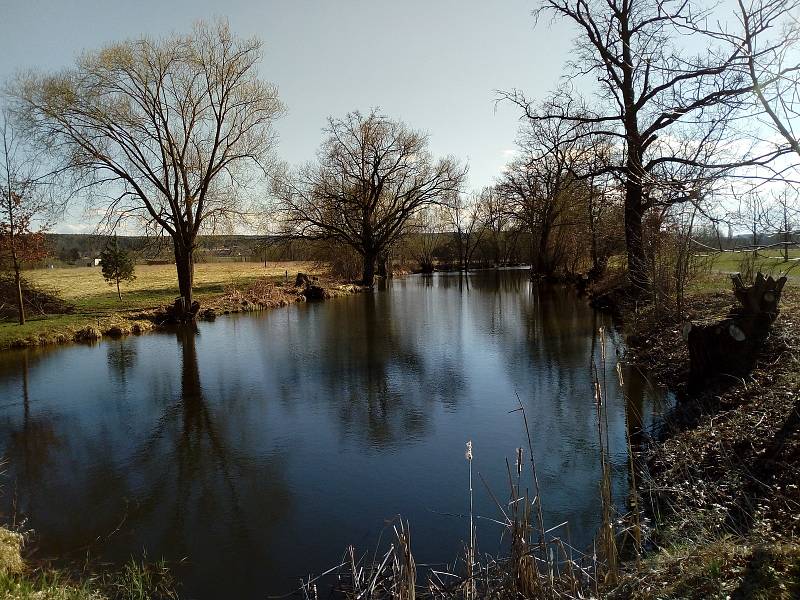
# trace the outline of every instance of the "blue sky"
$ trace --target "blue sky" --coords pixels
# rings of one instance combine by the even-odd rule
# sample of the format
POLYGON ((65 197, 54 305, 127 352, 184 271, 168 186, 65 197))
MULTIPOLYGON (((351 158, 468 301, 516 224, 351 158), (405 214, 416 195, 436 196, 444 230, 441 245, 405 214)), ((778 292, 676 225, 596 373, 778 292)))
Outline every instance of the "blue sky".
MULTIPOLYGON (((430 134, 431 149, 436 155, 453 154, 470 163, 469 187, 478 188, 490 183, 509 158, 518 125, 518 111, 509 105, 495 105, 496 89, 522 88, 533 97, 541 97, 557 85, 572 46, 572 33, 566 24, 547 20, 536 25, 530 13, 536 3, 529 0, 374 0, 280 1, 230 0, 224 3, 207 0, 117 1, 113 0, 0 0, 0 80, 6 80, 18 70, 32 68, 50 70, 69 65, 80 51, 99 47, 108 42, 147 34, 155 36, 187 31, 197 19, 227 18, 233 30, 242 37, 256 35, 264 41, 265 53, 261 68, 263 78, 277 84, 288 111, 278 124, 280 158, 295 164, 312 158, 321 140, 326 117, 380 105, 384 112, 430 134)), ((57 230, 92 229, 75 211, 57 230)))

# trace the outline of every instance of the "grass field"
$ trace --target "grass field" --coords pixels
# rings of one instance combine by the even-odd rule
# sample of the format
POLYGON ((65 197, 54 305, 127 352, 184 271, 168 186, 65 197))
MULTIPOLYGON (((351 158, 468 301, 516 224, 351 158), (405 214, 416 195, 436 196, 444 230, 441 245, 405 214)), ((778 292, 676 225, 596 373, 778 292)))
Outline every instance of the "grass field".
MULTIPOLYGON (((9 347, 19 341, 69 334, 85 327, 113 319, 119 314, 150 310, 172 303, 178 295, 177 278, 174 265, 141 265, 136 268, 136 280, 121 285, 122 301, 118 299, 115 286, 108 285, 103 278, 99 267, 82 267, 25 271, 24 276, 35 284, 58 290, 62 297, 75 305, 75 313, 67 315, 43 315, 29 314, 27 322, 23 327, 14 322, 0 321, 0 349, 9 347)), ((262 277, 282 281, 287 271, 292 281, 298 271, 315 272, 315 265, 304 262, 268 262, 266 269, 262 263, 200 263, 195 268, 195 297, 203 304, 223 294, 228 286, 242 287, 262 277)))
MULTIPOLYGON (((784 274, 788 271, 790 276, 800 276, 800 249, 791 249, 789 253, 789 262, 784 262, 783 255, 779 250, 760 251, 755 258, 753 264, 754 270, 760 270, 766 274, 771 274, 775 275, 784 274)), ((743 262, 751 258, 751 252, 724 252, 708 255, 707 257, 698 255, 701 260, 709 260, 710 270, 727 273, 743 271, 743 262)))

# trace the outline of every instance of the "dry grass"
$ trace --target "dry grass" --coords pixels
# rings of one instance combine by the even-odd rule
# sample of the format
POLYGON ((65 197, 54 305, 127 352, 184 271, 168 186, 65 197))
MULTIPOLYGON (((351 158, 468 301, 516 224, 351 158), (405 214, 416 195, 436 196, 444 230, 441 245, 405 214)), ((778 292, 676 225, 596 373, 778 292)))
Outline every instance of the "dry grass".
POLYGON ((654 554, 638 572, 630 574, 613 596, 633 600, 642 600, 654 598, 762 600, 789 600, 800 596, 800 546, 792 543, 754 545, 745 539, 728 536, 706 542, 688 541, 665 548, 654 554))
POLYGON ((0 527, 0 573, 9 574, 14 574, 21 573, 23 569, 23 564, 21 555, 22 543, 22 536, 19 534, 0 527))
MULTIPOLYGON (((117 298, 115 289, 108 285, 102 277, 99 267, 85 267, 33 270, 23 274, 32 282, 43 287, 56 290, 67 300, 75 305, 74 314, 42 315, 30 314, 28 322, 20 327, 14 320, 0 321, 0 349, 18 346, 36 346, 97 338, 92 328, 103 334, 120 335, 142 332, 153 327, 146 318, 140 318, 149 312, 172 303, 178 294, 177 281, 174 265, 137 265, 137 280, 123 286, 122 302, 117 298)), ((283 281, 288 270, 290 284, 298 271, 320 275, 325 275, 325 269, 310 262, 270 262, 266 268, 260 263, 201 263, 195 266, 195 296, 205 306, 212 306, 231 294, 231 290, 246 289, 258 283, 271 286, 283 281)), ((227 306, 222 312, 236 308, 227 306)))
MULTIPOLYGON (((31 281, 45 287, 58 290, 65 299, 75 302, 80 308, 109 307, 132 309, 154 308, 165 301, 171 301, 178 293, 175 265, 137 265, 136 270, 136 280, 122 285, 123 301, 119 301, 113 287, 108 285, 102 277, 100 267, 82 267, 58 269, 42 269, 25 272, 25 276, 31 281)), ((282 279, 288 270, 291 279, 298 271, 319 273, 319 269, 307 262, 290 262, 268 263, 266 268, 260 263, 247 262, 241 263, 200 263, 195 266, 195 289, 200 299, 209 294, 220 294, 228 285, 243 285, 264 277, 282 279)))

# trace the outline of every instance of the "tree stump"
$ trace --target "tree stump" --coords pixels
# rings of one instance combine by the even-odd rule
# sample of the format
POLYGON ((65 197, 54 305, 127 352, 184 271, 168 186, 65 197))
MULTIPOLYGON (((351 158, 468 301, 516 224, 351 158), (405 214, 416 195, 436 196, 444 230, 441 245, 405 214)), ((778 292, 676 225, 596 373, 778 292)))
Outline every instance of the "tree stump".
POLYGON ((308 275, 304 273, 298 272, 295 279, 294 287, 300 288, 304 288, 312 284, 311 280, 308 275))
POLYGON ((761 345, 768 336, 770 327, 778 315, 781 292, 787 280, 785 276, 776 280, 759 272, 753 286, 745 286, 740 274, 732 275, 735 297, 739 303, 724 319, 687 322, 682 331, 690 353, 690 383, 696 384, 710 376, 719 374, 742 375, 751 370, 761 345))
POLYGON ((311 278, 306 274, 299 272, 295 279, 295 288, 301 288, 300 294, 307 300, 322 300, 330 296, 327 291, 320 286, 314 284, 311 278))
POLYGON ((181 324, 194 323, 201 306, 198 301, 192 302, 190 306, 186 306, 186 302, 185 297, 181 296, 176 298, 172 306, 166 307, 162 317, 156 320, 160 323, 173 324, 181 324))

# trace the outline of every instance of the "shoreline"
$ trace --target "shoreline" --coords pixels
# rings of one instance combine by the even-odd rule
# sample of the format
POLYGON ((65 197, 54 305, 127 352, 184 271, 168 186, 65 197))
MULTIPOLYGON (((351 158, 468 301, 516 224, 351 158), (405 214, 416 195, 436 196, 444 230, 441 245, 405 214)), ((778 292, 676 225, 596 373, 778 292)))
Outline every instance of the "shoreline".
MULTIPOLYGON (((36 333, 3 339, 0 343, 0 352, 31 348, 78 343, 93 343, 105 338, 117 339, 131 335, 140 335, 148 332, 161 330, 168 326, 168 308, 164 305, 154 308, 120 310, 98 315, 49 315, 42 319, 30 319, 29 323, 44 324, 43 328, 36 333)), ((315 298, 307 298, 304 288, 281 282, 268 277, 256 280, 242 287, 232 287, 222 294, 200 295, 201 308, 197 316, 197 321, 212 321, 223 315, 271 310, 299 302, 312 301, 316 302, 363 292, 368 288, 358 285, 324 277, 313 276, 314 286, 318 288, 315 298)))
POLYGON ((637 561, 634 557, 622 563, 622 582, 608 593, 611 598, 682 598, 735 597, 792 598, 800 594, 800 545, 796 540, 800 530, 800 468, 800 374, 797 362, 800 345, 800 291, 789 288, 782 295, 779 314, 751 372, 745 378, 721 377, 708 381, 698 393, 688 391, 689 355, 681 330, 685 320, 722 317, 735 303, 732 291, 705 291, 688 295, 685 314, 678 315, 616 304, 601 307, 622 318, 627 348, 626 361, 645 369, 655 382, 676 394, 676 405, 665 417, 658 436, 636 452, 642 468, 637 492, 646 517, 651 521, 646 550, 637 561))

